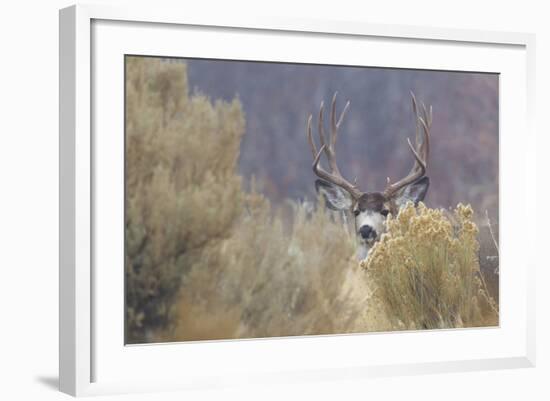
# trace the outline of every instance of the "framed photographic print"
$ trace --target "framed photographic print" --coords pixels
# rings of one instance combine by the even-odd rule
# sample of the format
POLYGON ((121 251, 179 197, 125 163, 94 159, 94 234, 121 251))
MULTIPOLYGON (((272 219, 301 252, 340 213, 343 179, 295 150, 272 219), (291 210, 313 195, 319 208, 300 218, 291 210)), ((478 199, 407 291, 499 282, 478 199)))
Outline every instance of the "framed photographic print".
POLYGON ((142 9, 114 9, 101 6, 73 6, 60 12, 60 388, 73 395, 217 387, 245 383, 264 383, 529 366, 534 366, 534 253, 524 252, 533 246, 521 232, 533 230, 535 212, 525 189, 535 187, 535 139, 530 127, 534 86, 533 55, 534 39, 531 35, 316 21, 255 19, 236 21, 142 9))

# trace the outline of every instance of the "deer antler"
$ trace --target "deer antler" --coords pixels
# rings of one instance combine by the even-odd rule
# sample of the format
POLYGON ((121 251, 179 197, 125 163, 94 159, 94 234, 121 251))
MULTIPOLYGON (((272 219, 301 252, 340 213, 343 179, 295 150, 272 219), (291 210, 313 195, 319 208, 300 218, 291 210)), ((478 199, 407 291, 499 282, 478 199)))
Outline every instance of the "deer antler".
POLYGON ((312 134, 312 115, 309 116, 307 124, 307 133, 308 141, 310 145, 314 160, 312 167, 315 174, 322 179, 340 187, 347 191, 353 199, 357 200, 362 194, 355 185, 346 180, 341 174, 336 162, 335 147, 339 128, 350 105, 349 100, 346 104, 337 121, 336 118, 336 101, 337 91, 333 97, 331 105, 331 112, 330 121, 331 125, 330 142, 327 144, 324 133, 324 125, 323 116, 324 106, 323 101, 320 107, 318 121, 318 132, 321 148, 317 150, 312 134), (319 164, 321 156, 324 151, 331 171, 330 173, 323 169, 319 164))
POLYGON ((429 153, 430 130, 432 122, 432 106, 427 110, 425 104, 421 103, 422 111, 420 116, 415 96, 411 91, 412 100, 412 104, 416 122, 416 130, 415 147, 413 147, 409 138, 407 138, 408 144, 410 149, 413 154, 415 161, 408 175, 400 180, 391 185, 388 179, 388 184, 384 192, 384 196, 390 197, 406 186, 423 177, 426 171, 429 153), (423 134, 423 138, 421 138, 421 130, 423 134))

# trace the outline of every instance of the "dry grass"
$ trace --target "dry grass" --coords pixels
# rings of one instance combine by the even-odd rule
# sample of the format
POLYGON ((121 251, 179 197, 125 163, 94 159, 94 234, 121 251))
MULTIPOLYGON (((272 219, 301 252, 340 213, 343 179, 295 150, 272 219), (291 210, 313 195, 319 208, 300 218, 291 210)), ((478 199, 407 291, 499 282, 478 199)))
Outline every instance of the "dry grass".
POLYGON ((367 276, 376 286, 376 294, 395 327, 406 329, 427 329, 461 327, 490 326, 498 325, 498 312, 496 304, 489 294, 479 266, 478 255, 479 246, 477 238, 478 229, 473 220, 473 210, 468 206, 459 205, 450 217, 441 210, 430 209, 421 204, 416 208, 410 203, 395 218, 391 217, 388 222, 388 231, 374 247, 368 260, 362 263, 368 272, 367 276))
POLYGON ((226 235, 242 210, 241 178, 235 173, 244 126, 244 118, 239 102, 212 102, 201 94, 189 95, 185 65, 164 63, 158 59, 138 57, 127 57, 126 62, 126 257, 125 265, 126 296, 126 341, 131 342, 148 341, 157 330, 163 329, 172 319, 174 301, 179 291, 182 278, 191 267, 190 254, 197 255, 196 251, 208 246, 213 241, 226 235))
POLYGON ((181 296, 176 309, 188 316, 176 319, 174 327, 166 332, 162 338, 173 340, 191 340, 223 338, 242 338, 342 333, 353 331, 356 318, 364 307, 350 291, 348 281, 350 269, 357 269, 352 238, 343 230, 340 222, 334 221, 324 207, 317 208, 310 216, 302 205, 294 205, 294 219, 286 229, 280 214, 274 214, 268 200, 255 192, 245 196, 245 211, 228 237, 203 250, 200 258, 196 258, 191 270, 184 279, 181 290, 181 296), (192 313, 194 318, 190 319, 188 313, 192 313))

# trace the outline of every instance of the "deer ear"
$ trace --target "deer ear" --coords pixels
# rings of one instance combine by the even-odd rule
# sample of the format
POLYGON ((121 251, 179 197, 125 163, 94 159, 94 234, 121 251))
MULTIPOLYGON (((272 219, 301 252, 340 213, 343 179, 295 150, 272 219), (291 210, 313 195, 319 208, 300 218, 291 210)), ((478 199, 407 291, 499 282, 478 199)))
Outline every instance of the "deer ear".
POLYGON ((323 180, 317 179, 315 182, 315 186, 318 193, 322 194, 325 200, 327 207, 333 210, 349 210, 352 205, 352 201, 351 197, 348 192, 335 185, 323 180))
POLYGON ((429 178, 425 176, 418 180, 408 185, 401 190, 397 195, 395 201, 399 208, 403 206, 410 201, 414 203, 415 205, 424 200, 426 194, 429 187, 429 178))

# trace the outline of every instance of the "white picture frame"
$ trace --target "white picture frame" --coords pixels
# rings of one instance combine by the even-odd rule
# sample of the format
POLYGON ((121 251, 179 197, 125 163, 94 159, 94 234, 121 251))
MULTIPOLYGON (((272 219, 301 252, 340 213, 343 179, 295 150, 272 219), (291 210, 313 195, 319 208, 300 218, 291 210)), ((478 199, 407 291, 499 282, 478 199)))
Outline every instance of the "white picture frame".
MULTIPOLYGON (((153 7, 139 8, 114 8, 106 6, 79 5, 60 10, 60 373, 60 390, 73 395, 86 395, 215 387, 250 383, 254 384, 409 374, 535 366, 535 315, 534 272, 537 261, 534 251, 521 261, 518 248, 530 249, 533 245, 510 229, 527 220, 527 230, 535 231, 536 212, 523 191, 513 191, 518 186, 535 187, 537 149, 533 127, 534 95, 534 36, 529 34, 381 25, 356 22, 303 20, 245 17, 240 20, 226 20, 205 15, 187 15, 181 11, 171 12, 153 7), (301 45, 337 38, 353 45, 373 42, 373 55, 382 42, 382 47, 401 46, 402 51, 375 56, 375 64, 382 66, 490 71, 502 74, 501 91, 501 237, 502 251, 501 302, 502 318, 500 328, 423 332, 210 342, 199 344, 176 344, 129 347, 107 328, 120 310, 122 269, 113 277, 95 272, 98 265, 118 251, 96 253, 96 243, 108 240, 121 249, 123 243, 103 232, 105 221, 116 221, 122 203, 114 197, 115 210, 105 212, 95 190, 102 193, 121 184, 116 173, 103 189, 102 169, 120 170, 120 144, 123 134, 120 116, 122 93, 112 96, 93 84, 102 81, 104 87, 120 88, 121 70, 105 74, 125 53, 179 56, 178 51, 224 58, 296 60, 300 57, 318 58, 315 52, 303 55, 301 45), (250 43, 238 49, 214 50, 220 35, 231 35, 232 39, 247 41, 256 34, 274 46, 264 46, 271 54, 263 54, 250 43), (187 35, 189 29, 199 36, 204 48, 182 50, 165 38, 171 35, 187 35), (437 47, 439 57, 402 62, 409 47, 428 52, 430 46, 437 47), (111 131, 120 131, 119 143, 96 141, 93 132, 103 124, 111 131), (434 349, 421 359, 413 351, 423 346, 434 349), (174 365, 179 362, 179 374, 167 374, 174 365), (518 157, 517 168, 510 167, 510 157, 518 157), (385 347, 391 346, 398 356, 390 356, 385 347), (368 358, 357 349, 371 349, 368 358), (94 298, 96 291, 102 291, 102 301, 94 298), (505 268, 508 264, 517 264, 515 270, 505 268), (297 360, 283 355, 302 356, 297 360), (103 313, 109 307, 114 314, 103 313), (293 45, 281 42, 292 39, 293 45), (466 60, 457 61, 461 53, 466 60), (521 137, 511 135, 519 130, 521 137)), ((342 54, 331 55, 360 65, 366 62, 343 47, 342 54)))

